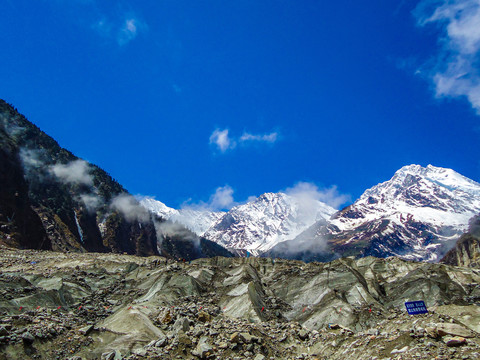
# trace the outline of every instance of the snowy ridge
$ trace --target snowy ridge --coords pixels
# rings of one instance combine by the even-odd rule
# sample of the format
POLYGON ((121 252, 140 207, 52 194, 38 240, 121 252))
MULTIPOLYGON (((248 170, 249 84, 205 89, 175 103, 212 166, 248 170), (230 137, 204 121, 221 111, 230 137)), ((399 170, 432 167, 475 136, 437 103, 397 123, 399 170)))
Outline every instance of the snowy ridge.
POLYGON ((412 165, 403 167, 395 173, 392 179, 368 189, 351 207, 351 212, 357 212, 359 218, 351 217, 346 215, 337 217, 330 222, 342 231, 350 230, 362 223, 381 218, 386 218, 398 224, 402 224, 409 218, 436 226, 451 226, 461 231, 466 230, 469 219, 480 211, 480 184, 461 175, 450 169, 441 168, 430 165, 424 168, 419 165, 412 165))
POLYGON ((199 235, 230 249, 246 249, 256 254, 267 250, 282 241, 292 239, 317 221, 329 218, 336 210, 320 201, 300 199, 283 193, 266 193, 254 200, 245 204, 236 206, 227 212, 213 212, 205 210, 185 209, 176 210, 152 198, 144 198, 139 201, 144 207, 162 217, 182 224, 199 235))
POLYGON ((253 201, 233 208, 223 217, 214 224, 204 235, 208 239, 216 242, 228 248, 252 250, 254 253, 266 251, 280 242, 292 239, 317 221, 329 218, 336 210, 320 201, 312 200, 307 203, 300 201, 296 198, 283 193, 265 193, 253 201))
POLYGON ((157 215, 167 220, 170 220, 181 224, 198 235, 201 236, 219 219, 225 215, 225 212, 218 212, 208 211, 203 209, 199 210, 192 208, 188 208, 177 210, 167 206, 163 203, 155 199, 146 197, 139 199, 141 205, 157 215))
POLYGON ((333 250, 341 254, 371 255, 384 257, 393 255, 412 260, 437 261, 451 248, 462 233, 467 230, 469 221, 474 216, 480 214, 480 184, 469 179, 452 170, 433 166, 408 165, 398 170, 390 180, 379 184, 367 190, 355 203, 332 216, 327 225, 319 226, 299 236, 297 240, 305 244, 307 233, 311 242, 327 242, 333 250))
POLYGON ((247 203, 236 206, 227 212, 215 212, 193 209, 173 209, 158 201, 151 199, 142 199, 141 203, 148 209, 167 219, 179 222, 199 235, 230 249, 247 250, 256 255, 265 252, 274 256, 296 257, 295 251, 301 259, 307 254, 329 252, 331 257, 355 255, 360 256, 374 255, 379 257, 396 256, 411 260, 438 261, 455 243, 462 233, 467 230, 470 218, 480 213, 480 184, 467 178, 452 170, 433 166, 408 165, 398 170, 391 179, 369 189, 353 204, 337 212, 329 206, 317 200, 300 198, 282 193, 266 193, 247 203))

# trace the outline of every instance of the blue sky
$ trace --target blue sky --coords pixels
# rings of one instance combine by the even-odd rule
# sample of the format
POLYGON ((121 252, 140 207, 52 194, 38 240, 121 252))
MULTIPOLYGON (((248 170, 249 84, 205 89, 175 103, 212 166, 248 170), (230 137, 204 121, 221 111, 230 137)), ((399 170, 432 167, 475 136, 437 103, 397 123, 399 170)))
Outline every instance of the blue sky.
POLYGON ((201 202, 224 208, 266 192, 284 190, 301 182, 335 200, 356 199, 367 188, 389 179, 398 168, 413 163, 451 168, 480 182, 480 80, 479 71, 480 27, 480 1, 369 1, 367 7, 364 1, 189 1, 5 0, 0 3, 0 97, 17 107, 24 115, 73 153, 105 169, 132 193, 153 196, 173 207, 201 202))

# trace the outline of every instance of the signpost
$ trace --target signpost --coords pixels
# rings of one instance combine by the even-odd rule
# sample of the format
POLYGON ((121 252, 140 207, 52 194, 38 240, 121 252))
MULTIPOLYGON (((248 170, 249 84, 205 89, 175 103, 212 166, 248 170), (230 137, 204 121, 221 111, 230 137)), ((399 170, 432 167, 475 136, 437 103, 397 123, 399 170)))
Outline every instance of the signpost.
POLYGON ((424 301, 414 301, 412 302, 405 302, 405 304, 408 314, 411 315, 425 314, 429 312, 428 311, 424 301))

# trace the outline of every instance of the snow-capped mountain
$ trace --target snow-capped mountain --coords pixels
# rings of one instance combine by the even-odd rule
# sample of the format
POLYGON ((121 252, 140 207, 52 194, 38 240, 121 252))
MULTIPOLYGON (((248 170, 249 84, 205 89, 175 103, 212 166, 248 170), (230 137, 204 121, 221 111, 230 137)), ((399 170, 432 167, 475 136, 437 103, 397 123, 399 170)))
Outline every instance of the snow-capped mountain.
POLYGON ((193 208, 186 208, 178 210, 167 206, 163 203, 152 198, 139 198, 141 205, 161 217, 181 224, 198 235, 203 236, 206 231, 215 223, 227 213, 224 212, 215 212, 202 209, 198 210, 193 208))
POLYGON ((324 244, 323 249, 338 256, 357 255, 363 256, 372 255, 382 257, 395 255, 406 259, 416 260, 437 261, 451 248, 462 233, 468 229, 469 219, 480 213, 480 184, 469 179, 450 169, 429 166, 410 165, 402 168, 395 173, 391 180, 379 184, 369 189, 353 204, 338 212, 326 223, 318 223, 289 243, 271 250, 277 254, 294 249, 308 249, 309 244, 318 248, 319 244, 324 244))
POLYGON ((140 201, 143 206, 164 218, 179 222, 199 235, 204 237, 230 249, 243 249, 258 253, 269 249, 281 241, 292 239, 317 221, 329 218, 336 210, 322 202, 312 199, 306 199, 281 193, 267 193, 246 204, 236 206, 227 212, 213 212, 202 210, 183 209, 179 210, 173 209, 154 199, 146 198, 140 201))
POLYGON ((245 249, 255 252, 265 251, 280 242, 293 238, 318 220, 329 218, 336 211, 332 207, 313 199, 307 201, 282 193, 265 193, 253 201, 234 207, 211 227, 204 235, 208 239, 228 248, 245 249))

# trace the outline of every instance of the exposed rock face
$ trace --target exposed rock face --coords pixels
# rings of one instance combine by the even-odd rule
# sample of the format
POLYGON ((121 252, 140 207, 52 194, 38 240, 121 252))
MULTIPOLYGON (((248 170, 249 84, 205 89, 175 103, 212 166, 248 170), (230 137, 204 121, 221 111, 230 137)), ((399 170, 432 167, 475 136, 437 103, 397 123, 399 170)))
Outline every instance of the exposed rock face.
POLYGON ((0 155, 0 166, 3 170, 0 179, 1 198, 0 213, 0 242, 17 247, 42 248, 63 251, 111 251, 142 255, 150 255, 157 254, 157 239, 153 224, 147 216, 140 218, 133 216, 128 217, 119 209, 110 206, 112 200, 118 196, 127 196, 126 190, 101 169, 78 158, 58 145, 56 141, 44 133, 4 101, 0 99, 0 141, 2 148, 0 155))
POLYGON ((480 293, 480 277, 474 269, 460 268, 437 264, 409 262, 394 258, 382 259, 369 257, 356 260, 348 258, 326 263, 320 263, 252 258, 223 258, 199 259, 188 263, 168 261, 160 257, 141 258, 132 256, 111 254, 73 254, 2 249, 0 253, 0 358, 33 358, 32 354, 46 358, 151 358, 174 359, 182 358, 295 359, 345 359, 345 354, 360 359, 401 357, 405 359, 443 357, 447 355, 452 358, 478 358, 480 351, 478 328, 480 293), (410 300, 425 300, 430 313, 413 317, 407 314, 403 303, 410 300), (453 356, 449 349, 454 346, 456 350, 453 356))
POLYGON ((125 253, 145 256, 161 254, 170 257, 178 257, 190 260, 195 258, 221 255, 232 256, 229 252, 217 245, 188 233, 185 228, 177 226, 174 233, 161 230, 174 226, 144 209, 124 188, 102 169, 78 158, 68 151, 60 147, 56 141, 44 133, 4 101, 0 99, 0 244, 21 248, 48 249, 63 251, 83 252, 87 251, 125 253))
POLYGON ((15 146, 8 141, 6 137, 0 135, 0 227, 1 241, 8 245, 23 248, 46 249, 51 248, 51 243, 48 237, 40 219, 31 206, 28 194, 28 186, 24 178, 22 168, 15 150, 15 146))
POLYGON ((458 266, 475 267, 480 267, 480 216, 476 216, 471 221, 469 231, 460 237, 453 249, 449 251, 441 261, 446 264, 458 266))

